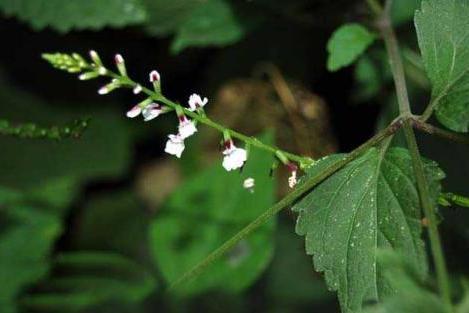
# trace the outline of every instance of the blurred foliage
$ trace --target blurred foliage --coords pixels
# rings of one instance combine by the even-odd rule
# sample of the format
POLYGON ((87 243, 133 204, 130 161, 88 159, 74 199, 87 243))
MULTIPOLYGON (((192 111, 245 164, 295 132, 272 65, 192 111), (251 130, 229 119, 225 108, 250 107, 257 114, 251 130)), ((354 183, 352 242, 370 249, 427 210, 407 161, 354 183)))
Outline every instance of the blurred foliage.
POLYGON ((62 223, 59 217, 39 207, 24 201, 24 194, 0 187, 0 223, 1 227, 0 236, 0 303, 1 311, 7 313, 17 312, 16 299, 23 288, 43 277, 48 271, 50 266, 49 257, 54 242, 62 231, 62 223))
POLYGON ((403 255, 387 250, 380 250, 377 255, 378 262, 383 270, 383 275, 387 278, 390 283, 391 288, 398 291, 395 295, 389 296, 384 296, 382 303, 366 309, 365 313, 392 313, 396 312, 409 313, 419 312, 440 313, 446 312, 444 306, 437 294, 425 285, 424 281, 420 279, 418 273, 419 269, 413 264, 403 255))
POLYGON ((139 23, 144 21, 146 17, 146 13, 138 0, 108 0, 90 1, 70 0, 66 1, 56 0, 1 0, 0 7, 7 16, 15 16, 21 20, 29 23, 34 29, 39 30, 43 29, 47 27, 51 27, 61 32, 67 32, 71 30, 90 29, 98 30, 107 26, 120 27, 139 23))
POLYGON ((120 112, 114 109, 102 107, 96 105, 88 107, 77 105, 67 105, 46 103, 34 96, 16 89, 5 80, 1 78, 0 97, 1 102, 0 115, 12 121, 22 121, 26 111, 28 117, 34 116, 35 122, 44 123, 57 123, 86 115, 93 116, 91 121, 94 125, 85 132, 80 140, 56 142, 52 141, 28 141, 26 145, 25 139, 0 136, 0 145, 9 148, 2 151, 0 155, 0 164, 2 164, 2 174, 0 178, 0 184, 16 187, 29 188, 36 186, 37 184, 66 177, 74 182, 79 183, 96 177, 116 177, 123 172, 128 164, 130 143, 128 135, 124 127, 120 112))
POLYGON ((61 274, 57 277, 53 276, 39 284, 38 290, 26 296, 21 298, 21 305, 27 310, 33 310, 37 312, 79 312, 89 307, 94 307, 109 303, 119 303, 123 304, 141 301, 155 289, 155 279, 142 266, 126 258, 114 253, 106 253, 93 251, 87 252, 81 251, 70 253, 64 253, 57 256, 54 261, 54 272, 61 274))
MULTIPOLYGON (((217 164, 202 172, 187 179, 167 201, 160 216, 151 224, 150 235, 152 253, 164 277, 169 283, 173 282, 252 220, 274 203, 274 181, 268 175, 273 160, 270 154, 253 149, 241 175, 234 173, 228 173, 217 164), (242 186, 243 180, 248 177, 255 178, 255 192, 251 193, 242 186)), ((198 279, 177 291, 185 295, 194 294, 216 288, 220 290, 231 292, 241 291, 249 285, 259 276, 268 264, 273 254, 272 236, 274 231, 275 220, 267 223, 251 236, 240 243, 222 259, 217 262, 206 272, 201 275, 198 279)), ((263 141, 272 143, 272 135, 259 137, 263 141)))

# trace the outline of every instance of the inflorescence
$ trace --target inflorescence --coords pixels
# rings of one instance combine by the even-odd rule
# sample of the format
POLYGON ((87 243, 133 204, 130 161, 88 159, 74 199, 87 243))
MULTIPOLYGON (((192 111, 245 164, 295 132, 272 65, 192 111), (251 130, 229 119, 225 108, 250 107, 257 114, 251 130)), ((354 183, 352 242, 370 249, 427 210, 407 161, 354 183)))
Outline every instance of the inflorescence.
MULTIPOLYGON (((152 85, 152 89, 147 88, 129 78, 124 59, 120 54, 115 55, 114 61, 117 69, 117 74, 105 67, 98 53, 92 50, 89 54, 92 62, 87 61, 76 53, 70 55, 61 53, 49 54, 44 54, 43 58, 50 62, 56 68, 72 73, 80 73, 78 79, 83 80, 88 80, 100 77, 108 77, 112 80, 97 91, 101 95, 105 95, 119 88, 130 88, 135 95, 145 94, 146 98, 127 111, 126 116, 130 118, 135 118, 141 115, 146 123, 163 114, 175 111, 179 122, 176 134, 169 134, 164 151, 180 159, 185 147, 185 140, 197 132, 197 123, 202 123, 217 129, 223 133, 223 157, 222 166, 228 171, 242 169, 248 158, 248 153, 250 145, 272 152, 280 162, 288 168, 291 174, 288 180, 289 185, 292 189, 297 183, 298 163, 302 169, 310 165, 314 162, 311 158, 297 156, 259 142, 257 139, 240 134, 215 123, 206 116, 204 109, 209 100, 195 93, 189 96, 188 107, 184 107, 165 98, 161 89, 161 76, 158 71, 154 70, 149 73, 149 81, 152 85), (233 140, 233 136, 247 144, 244 148, 237 147, 233 140)), ((243 187, 252 192, 255 184, 254 179, 250 177, 243 182, 243 187)))

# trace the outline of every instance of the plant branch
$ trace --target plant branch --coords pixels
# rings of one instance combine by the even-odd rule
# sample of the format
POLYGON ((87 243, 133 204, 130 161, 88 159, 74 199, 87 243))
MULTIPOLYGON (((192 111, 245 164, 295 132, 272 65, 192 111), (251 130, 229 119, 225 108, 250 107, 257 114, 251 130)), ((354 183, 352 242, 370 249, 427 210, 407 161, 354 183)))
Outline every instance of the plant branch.
POLYGON ((459 143, 467 145, 469 145, 469 136, 442 129, 432 125, 424 122, 419 119, 412 119, 412 123, 414 127, 415 128, 422 131, 427 133, 433 135, 446 139, 459 143))
MULTIPOLYGON (((206 116, 191 111, 177 103, 168 99, 161 94, 156 93, 156 92, 145 87, 142 87, 142 92, 155 101, 157 101, 173 109, 180 108, 186 116, 190 117, 196 121, 213 128, 222 133, 227 132, 229 133, 231 137, 238 139, 250 145, 274 154, 279 151, 283 153, 289 160, 297 162, 301 165, 306 166, 313 163, 312 159, 308 157, 305 157, 284 151, 274 146, 267 145, 254 137, 245 135, 236 131, 229 129, 222 125, 215 122, 206 116)), ((137 83, 128 77, 121 76, 108 70, 110 77, 121 80, 127 87, 132 88, 138 85, 137 83)))
POLYGON ((401 115, 406 116, 410 115, 411 113, 406 83, 403 64, 400 55, 397 39, 393 29, 391 23, 387 10, 386 9, 378 19, 378 24, 385 42, 386 49, 388 54, 391 69, 394 79, 395 87, 397 92, 397 96, 399 107, 399 111, 401 115))
MULTIPOLYGON (((412 114, 410 108, 403 67, 398 44, 395 34, 390 21, 389 10, 385 10, 382 15, 378 17, 379 24, 390 60, 390 64, 394 80, 399 106, 400 115, 409 118, 405 118, 403 128, 411 157, 419 194, 420 202, 426 217, 429 221, 429 225, 428 229, 432 254, 435 265, 438 284, 441 296, 445 305, 447 312, 452 312, 451 294, 448 275, 440 238, 437 226, 437 219, 431 199, 427 180, 424 168, 412 126, 412 114)), ((385 7, 389 9, 391 1, 387 0, 385 7)))
POLYGON ((417 187, 419 191, 420 201, 426 217, 428 221, 428 230, 431 249, 435 265, 438 284, 444 303, 448 312, 453 312, 451 300, 451 294, 448 274, 440 237, 437 226, 437 220, 434 208, 434 204, 431 203, 431 198, 429 193, 428 184, 423 165, 419 152, 418 147, 414 133, 409 122, 405 122, 403 129, 411 156, 414 170, 417 182, 417 187))
POLYGON ((385 129, 380 132, 358 147, 341 160, 337 161, 330 165, 317 175, 310 178, 300 185, 285 197, 267 210, 253 221, 215 250, 203 260, 185 273, 178 279, 170 285, 170 290, 175 289, 183 284, 188 282, 202 273, 205 269, 231 249, 239 242, 262 225, 269 219, 284 208, 290 205, 314 187, 334 173, 358 157, 369 148, 379 143, 396 132, 402 125, 402 120, 398 119, 385 129))
POLYGON ((378 16, 382 14, 383 10, 382 6, 379 2, 378 0, 367 0, 367 3, 370 8, 376 16, 378 16))

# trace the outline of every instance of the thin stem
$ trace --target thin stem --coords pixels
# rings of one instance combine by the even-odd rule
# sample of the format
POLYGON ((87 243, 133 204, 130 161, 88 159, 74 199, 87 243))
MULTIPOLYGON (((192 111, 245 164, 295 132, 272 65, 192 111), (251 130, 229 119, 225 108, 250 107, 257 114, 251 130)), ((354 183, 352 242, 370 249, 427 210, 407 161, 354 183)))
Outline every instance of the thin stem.
POLYGON ((459 143, 469 145, 469 136, 442 129, 427 123, 423 122, 418 119, 412 119, 413 126, 417 129, 427 133, 433 135, 459 143))
POLYGON ((410 106, 408 96, 405 77, 403 64, 400 55, 398 43, 393 29, 391 25, 390 19, 387 13, 383 13, 379 19, 379 26, 381 30, 385 43, 389 58, 390 65, 394 79, 395 87, 396 88, 400 114, 404 116, 411 114, 410 106))
POLYGON ((328 177, 358 157, 369 148, 379 143, 397 131, 402 126, 402 120, 399 119, 380 132, 363 144, 351 152, 344 158, 333 163, 315 176, 310 178, 300 185, 285 197, 273 206, 268 209, 253 221, 215 250, 203 260, 185 273, 178 279, 170 285, 170 290, 174 289, 186 283, 202 273, 205 269, 231 249, 239 242, 262 225, 269 219, 281 210, 291 204, 328 177))
POLYGON ((440 237, 437 226, 437 220, 433 204, 431 203, 431 199, 428 188, 428 184, 423 165, 419 152, 414 132, 411 127, 410 121, 405 121, 403 127, 406 139, 411 156, 414 170, 417 182, 417 187, 419 191, 420 201, 426 217, 428 221, 428 230, 431 249, 435 265, 438 284, 444 303, 448 312, 452 312, 451 294, 448 274, 440 237))
POLYGON ((379 2, 378 0, 367 0, 368 5, 375 15, 377 16, 381 15, 383 10, 382 6, 379 2))
MULTIPOLYGON (((436 216, 429 192, 428 184, 412 125, 412 114, 410 108, 403 67, 398 44, 395 34, 390 21, 389 10, 385 10, 379 18, 379 23, 389 57, 394 80, 399 106, 400 115, 408 118, 404 118, 404 123, 403 128, 411 157, 414 171, 416 178, 420 201, 429 224, 428 229, 432 254, 435 265, 438 284, 441 296, 445 305, 447 312, 453 312, 448 274, 442 248, 441 241, 437 227, 437 221, 436 216)), ((390 8, 391 0, 386 1, 386 8, 390 8)))

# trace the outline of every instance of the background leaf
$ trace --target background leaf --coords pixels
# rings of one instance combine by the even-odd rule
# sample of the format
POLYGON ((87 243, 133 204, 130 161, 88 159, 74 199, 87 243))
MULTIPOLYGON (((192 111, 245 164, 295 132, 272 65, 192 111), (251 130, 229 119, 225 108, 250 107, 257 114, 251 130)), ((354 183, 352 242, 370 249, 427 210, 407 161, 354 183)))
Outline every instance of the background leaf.
POLYGON ((415 13, 415 23, 417 31, 419 44, 426 70, 432 85, 432 104, 436 109, 436 116, 441 123, 454 131, 467 132, 469 125, 469 21, 469 3, 464 0, 424 0, 420 10, 415 13))
POLYGON ((26 287, 40 279, 48 272, 49 268, 48 257, 55 240, 60 234, 62 230, 61 222, 56 215, 44 211, 40 208, 18 203, 12 203, 12 199, 20 200, 22 196, 13 192, 0 188, 0 227, 0 307, 2 312, 9 313, 16 312, 16 299, 20 292, 26 287))
MULTIPOLYGON (((274 200, 274 181, 268 176, 272 155, 253 149, 241 176, 237 173, 227 173, 218 163, 206 170, 188 179, 169 199, 162 214, 156 217, 150 229, 150 236, 152 253, 164 277, 168 282, 172 282, 199 262, 272 204, 274 200), (247 177, 255 177, 257 187, 253 194, 242 187, 242 182, 247 177)), ((271 220, 253 234, 241 242, 223 258, 219 260, 195 280, 179 290, 183 294, 195 294, 215 288, 230 292, 239 291, 248 286, 259 276, 268 264, 273 254, 273 246, 272 239, 275 221, 271 220)), ((262 141, 272 142, 272 136, 263 136, 262 141)))
POLYGON ((52 311, 67 312, 81 312, 86 308, 93 307, 111 302, 122 304, 141 301, 155 289, 155 281, 151 274, 145 270, 145 268, 129 259, 115 253, 94 251, 65 252, 55 259, 54 270, 61 273, 61 277, 51 277, 40 285, 37 292, 29 294, 21 299, 23 307, 31 310, 48 312, 52 311))
POLYGON ((381 299, 380 304, 369 307, 364 311, 367 313, 392 313, 396 312, 405 313, 423 312, 434 313, 444 313, 446 311, 440 297, 435 293, 425 287, 422 280, 418 279, 418 270, 413 264, 409 264, 406 256, 397 254, 392 251, 386 250, 382 250, 377 253, 378 262, 383 269, 384 275, 388 281, 392 284, 397 292, 396 294, 381 299))
MULTIPOLYGON (((127 130, 121 111, 97 105, 88 107, 84 107, 77 104, 71 109, 73 102, 68 107, 62 103, 45 103, 40 99, 26 92, 16 89, 7 81, 1 78, 0 97, 2 104, 0 108, 0 115, 14 121, 22 121, 26 111, 28 117, 34 116, 35 121, 49 123, 66 120, 72 120, 78 116, 89 115, 93 118, 89 127, 80 139, 60 141, 40 140, 31 140, 26 142, 22 139, 8 137, 4 136, 0 137, 0 146, 9 147, 0 153, 0 164, 2 164, 2 174, 0 178, 0 185, 23 189, 45 187, 45 183, 60 180, 70 186, 94 178, 111 178, 119 176, 127 167, 129 160, 130 136, 127 130)), ((72 193, 72 189, 64 188, 72 193)))
POLYGON ((198 47, 211 46, 222 46, 231 44, 237 41, 243 37, 245 30, 244 26, 237 18, 229 2, 225 0, 208 0, 195 8, 185 19, 178 29, 174 40, 172 44, 171 49, 175 54, 190 46, 198 47))
POLYGON ((193 10, 206 1, 203 0, 142 0, 148 17, 145 26, 147 32, 152 35, 159 36, 170 35, 177 31, 177 30, 186 20, 193 10))
POLYGON ((329 54, 327 62, 327 67, 329 71, 336 71, 343 67, 352 64, 367 48, 374 41, 375 36, 362 26, 358 24, 347 24, 343 25, 333 33, 327 44, 327 49, 329 54))
MULTIPOLYGON (((380 248, 389 248, 406 255, 410 263, 419 269, 419 276, 426 275, 426 258, 421 238, 420 207, 410 159, 407 150, 400 148, 391 148, 384 156, 380 150, 372 148, 365 154, 323 182, 292 209, 299 213, 296 230, 298 234, 306 236, 306 252, 313 255, 314 264, 317 271, 325 272, 326 281, 330 288, 337 291, 343 312, 360 312, 364 301, 376 300, 394 291, 376 263, 376 251, 380 248)), ((440 187, 439 181, 445 176, 433 162, 425 162, 434 203, 439 193, 440 187)), ((342 156, 334 155, 322 160, 308 172, 308 176, 315 175, 331 162, 342 156)))
POLYGON ((36 30, 41 30, 47 27, 51 27, 60 32, 67 32, 71 30, 92 29, 96 30, 107 26, 116 27, 121 27, 134 24, 141 23, 145 20, 146 16, 145 12, 138 0, 89 0, 85 1, 77 0, 0 0, 0 9, 8 16, 14 16, 23 21, 27 22, 36 30))

